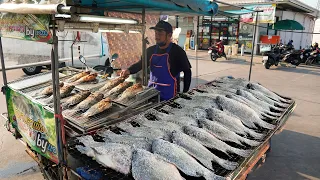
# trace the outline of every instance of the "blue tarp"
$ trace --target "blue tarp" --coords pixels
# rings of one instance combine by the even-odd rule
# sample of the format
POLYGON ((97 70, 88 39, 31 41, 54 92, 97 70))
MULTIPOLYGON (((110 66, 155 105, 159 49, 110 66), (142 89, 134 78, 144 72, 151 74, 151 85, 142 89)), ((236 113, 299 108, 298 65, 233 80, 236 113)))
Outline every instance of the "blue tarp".
POLYGON ((218 5, 214 2, 209 1, 211 0, 73 0, 76 5, 90 7, 105 8, 110 11, 114 10, 130 12, 141 12, 143 6, 147 12, 164 14, 169 15, 177 14, 182 13, 182 14, 203 15, 211 16, 216 14, 218 10, 218 5))

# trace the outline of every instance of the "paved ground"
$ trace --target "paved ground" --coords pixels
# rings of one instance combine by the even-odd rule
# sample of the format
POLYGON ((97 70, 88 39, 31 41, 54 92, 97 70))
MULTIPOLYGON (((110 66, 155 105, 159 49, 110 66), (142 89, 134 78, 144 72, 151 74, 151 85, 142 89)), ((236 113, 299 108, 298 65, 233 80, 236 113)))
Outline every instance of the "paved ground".
MULTIPOLYGON (((272 142, 272 150, 268 157, 266 162, 249 176, 249 180, 257 180, 282 179, 286 180, 295 179, 310 179, 315 180, 320 178, 320 99, 318 95, 320 91, 320 67, 300 66, 298 68, 278 67, 273 67, 269 70, 264 69, 261 63, 261 56, 254 59, 254 65, 252 71, 252 80, 257 81, 270 89, 287 96, 291 97, 297 101, 298 106, 286 125, 284 131, 280 134, 273 137, 272 142)), ((26 154, 22 145, 6 132, 3 126, 4 122, 1 118, 0 123, 0 179, 42 179, 40 174, 32 160, 26 154), (19 162, 19 166, 15 165, 19 162)), ((200 84, 221 76, 231 75, 237 77, 248 78, 249 66, 249 57, 233 57, 229 60, 218 59, 217 62, 212 62, 206 52, 198 52, 198 62, 196 60, 194 51, 187 51, 193 68, 193 80, 192 85, 200 84), (195 71, 198 66, 199 72, 195 71)), ((9 79, 15 79, 23 75, 21 70, 15 70, 8 73, 9 79)), ((5 112, 5 103, 4 96, 0 95, 0 112, 5 112)))

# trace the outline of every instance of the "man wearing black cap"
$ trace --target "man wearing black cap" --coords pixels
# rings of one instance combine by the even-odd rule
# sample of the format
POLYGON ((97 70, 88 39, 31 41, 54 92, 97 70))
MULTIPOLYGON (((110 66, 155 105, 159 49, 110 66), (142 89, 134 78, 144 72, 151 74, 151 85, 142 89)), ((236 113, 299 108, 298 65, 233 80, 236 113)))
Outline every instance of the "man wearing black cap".
MULTIPOLYGON (((160 93, 161 100, 168 100, 174 97, 178 91, 180 93, 180 87, 179 82, 180 76, 180 72, 184 72, 184 83, 183 92, 187 92, 189 89, 191 81, 191 66, 186 54, 184 50, 179 46, 171 42, 172 34, 172 27, 169 23, 164 21, 159 21, 155 27, 149 28, 155 30, 155 35, 156 45, 152 46, 147 49, 148 67, 150 67, 150 76, 149 87, 154 87, 161 92, 160 93)), ((142 61, 137 62, 139 63, 134 64, 126 70, 121 71, 121 76, 127 76, 139 72, 142 68, 142 61)))

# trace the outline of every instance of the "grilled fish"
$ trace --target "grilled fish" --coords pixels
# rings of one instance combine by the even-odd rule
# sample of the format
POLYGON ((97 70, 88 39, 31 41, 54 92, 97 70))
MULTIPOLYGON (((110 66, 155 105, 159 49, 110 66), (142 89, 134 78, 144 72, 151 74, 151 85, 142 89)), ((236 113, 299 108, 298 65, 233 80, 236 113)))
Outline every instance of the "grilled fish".
POLYGON ((103 99, 103 94, 97 93, 92 93, 92 94, 87 97, 87 98, 77 105, 74 109, 76 111, 83 111, 87 110, 94 105, 103 99))
POLYGON ((205 118, 207 117, 207 113, 206 110, 199 107, 187 107, 180 109, 174 108, 167 105, 164 106, 160 109, 163 110, 171 114, 174 114, 176 116, 186 116, 191 117, 195 119, 200 119, 205 118))
POLYGON ((256 124, 264 128, 269 129, 273 129, 276 127, 275 126, 266 122, 262 120, 256 112, 247 106, 234 100, 222 96, 218 96, 216 100, 217 102, 223 110, 233 114, 239 118, 243 123, 244 124, 250 128, 257 128, 256 124))
POLYGON ((207 169, 200 164, 191 156, 183 150, 176 145, 166 141, 159 139, 153 141, 152 148, 154 154, 157 154, 163 157, 168 162, 173 164, 179 169, 187 175, 195 177, 203 177, 208 180, 219 180, 226 179, 222 177, 215 174, 211 171, 207 169))
POLYGON ((110 90, 115 87, 121 83, 125 81, 125 78, 121 77, 117 78, 111 80, 108 80, 104 86, 99 89, 99 92, 106 91, 106 90, 110 90))
POLYGON ((112 106, 111 99, 109 98, 108 98, 101 100, 101 101, 94 105, 88 110, 84 113, 85 118, 86 117, 90 117, 98 114, 106 110, 111 108, 112 106))
POLYGON ((176 124, 180 126, 182 126, 189 125, 198 126, 198 122, 197 119, 192 118, 187 116, 178 116, 162 113, 158 111, 154 110, 149 110, 148 113, 153 115, 158 119, 156 120, 162 121, 171 122, 176 124))
POLYGON ((106 97, 110 97, 108 98, 114 99, 120 94, 124 91, 133 84, 131 83, 133 82, 124 82, 122 83, 121 83, 117 86, 108 91, 104 94, 105 96, 106 97))
MULTIPOLYGON (((45 88, 39 93, 39 95, 43 95, 48 96, 53 94, 53 88, 54 87, 50 86, 45 88)), ((64 83, 62 82, 60 82, 59 85, 60 88, 64 86, 64 83)))
POLYGON ((228 170, 234 170, 238 165, 238 163, 225 160, 218 157, 212 153, 205 147, 200 143, 189 136, 181 132, 176 132, 175 130, 172 134, 172 139, 173 143, 178 145, 200 162, 207 168, 213 171, 214 171, 212 164, 212 160, 213 161, 217 163, 224 168, 228 170))
POLYGON ((151 151, 151 145, 152 143, 145 138, 136 137, 125 135, 116 134, 109 130, 108 130, 97 133, 102 137, 104 137, 104 140, 105 142, 116 143, 124 144, 132 146, 134 148, 145 149, 143 150, 151 151))
POLYGON ((75 85, 79 84, 84 83, 95 81, 98 74, 96 73, 92 73, 94 74, 85 75, 87 76, 82 77, 73 83, 75 85))
POLYGON ((238 134, 246 136, 249 135, 254 138, 257 139, 261 139, 265 136, 263 134, 259 134, 243 125, 243 124, 240 119, 236 118, 237 117, 230 116, 223 111, 216 109, 210 108, 206 110, 209 119, 215 121, 222 123, 225 127, 232 131, 237 133, 238 134))
POLYGON ((218 138, 219 139, 223 141, 228 141, 233 142, 237 144, 242 146, 243 144, 244 143, 250 146, 254 147, 259 145, 260 143, 260 142, 252 140, 247 139, 236 134, 235 132, 231 131, 218 122, 214 121, 211 121, 204 119, 200 120, 199 121, 199 126, 218 138))
POLYGON ((247 87, 250 87, 250 89, 257 90, 264 94, 270 98, 279 102, 284 103, 290 104, 293 101, 291 100, 286 99, 282 97, 281 97, 273 92, 262 86, 257 83, 251 83, 247 85, 249 86, 247 87))
POLYGON ((143 86, 139 83, 138 83, 128 88, 120 95, 119 96, 116 100, 118 102, 125 103, 132 98, 136 96, 137 93, 138 95, 138 93, 143 91, 143 86))
POLYGON ((133 150, 130 146, 122 144, 114 143, 106 143, 102 146, 96 147, 92 147, 95 153, 95 157, 97 162, 104 166, 126 175, 130 173, 131 166, 132 160, 132 154, 133 150))
POLYGON ((191 126, 184 126, 184 131, 185 133, 199 141, 201 144, 209 148, 215 149, 220 151, 223 152, 228 155, 228 152, 234 153, 240 156, 244 157, 248 157, 251 151, 239 149, 232 147, 231 146, 216 138, 216 137, 209 133, 205 130, 197 127, 191 126))
POLYGON ((271 105, 277 106, 283 108, 285 108, 289 106, 288 104, 282 103, 281 103, 270 98, 266 96, 262 93, 256 90, 248 89, 244 89, 248 92, 249 92, 254 95, 254 96, 260 100, 265 102, 271 105))
MULTIPOLYGON (((70 85, 66 85, 60 88, 60 98, 62 99, 70 95, 70 94, 75 87, 76 86, 70 85)), ((45 99, 45 103, 52 103, 53 101, 53 95, 51 96, 46 100, 45 99)))
POLYGON ((85 99, 91 94, 90 91, 81 91, 80 93, 73 96, 65 102, 62 106, 64 109, 70 107, 68 106, 72 106, 75 105, 79 103, 85 99))
POLYGON ((81 78, 90 74, 90 71, 85 71, 87 72, 82 72, 77 74, 70 78, 66 80, 66 82, 71 83, 76 81, 81 78))
POLYGON ((155 121, 151 121, 146 118, 143 115, 142 117, 135 119, 134 122, 137 122, 140 126, 144 126, 146 127, 158 129, 166 132, 170 134, 174 131, 182 130, 180 126, 174 123, 169 122, 155 121))
POLYGON ((132 175, 134 179, 139 180, 164 180, 168 179, 173 180, 182 180, 185 178, 182 178, 179 172, 176 167, 172 164, 165 161, 158 156, 147 151, 139 149, 138 149, 133 152, 132 161, 132 175))
POLYGON ((237 90, 237 94, 253 102, 259 106, 265 109, 274 110, 282 112, 284 111, 284 108, 279 108, 273 105, 271 105, 267 103, 256 98, 255 96, 248 92, 243 90, 237 90))
POLYGON ((125 131, 126 132, 121 134, 127 135, 125 134, 130 135, 136 137, 140 137, 147 138, 148 140, 159 139, 157 138, 167 139, 165 140, 169 139, 168 134, 165 132, 158 129, 146 127, 134 127, 130 125, 132 124, 126 123, 120 123, 122 124, 118 124, 117 127, 125 131))

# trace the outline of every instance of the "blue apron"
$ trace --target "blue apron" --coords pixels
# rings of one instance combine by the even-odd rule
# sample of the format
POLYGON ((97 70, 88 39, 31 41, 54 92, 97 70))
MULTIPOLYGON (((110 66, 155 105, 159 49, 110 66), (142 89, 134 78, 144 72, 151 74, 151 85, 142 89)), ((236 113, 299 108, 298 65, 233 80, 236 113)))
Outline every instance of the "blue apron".
POLYGON ((151 56, 150 61, 150 76, 149 87, 154 87, 158 90, 160 91, 160 97, 161 101, 168 100, 172 98, 176 95, 177 91, 177 79, 172 75, 170 71, 169 58, 169 52, 172 46, 171 42, 165 54, 157 54, 157 52, 158 46, 156 46, 154 54, 151 56))

